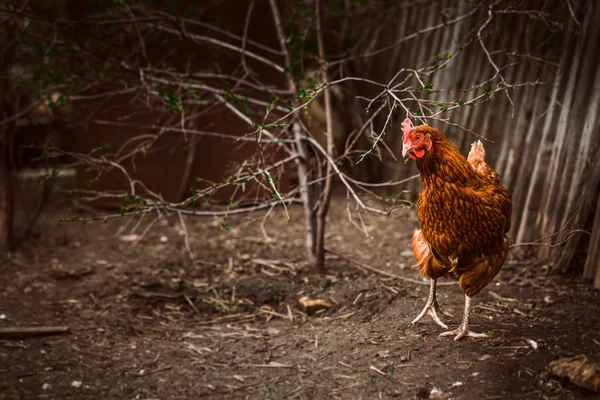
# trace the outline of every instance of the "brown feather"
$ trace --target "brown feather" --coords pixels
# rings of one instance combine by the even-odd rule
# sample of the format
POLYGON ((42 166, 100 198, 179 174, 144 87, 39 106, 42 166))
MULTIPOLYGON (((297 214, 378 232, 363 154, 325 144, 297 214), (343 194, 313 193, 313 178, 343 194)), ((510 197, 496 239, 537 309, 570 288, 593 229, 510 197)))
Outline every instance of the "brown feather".
POLYGON ((427 126, 419 126, 414 129, 413 134, 419 133, 431 135, 432 149, 416 161, 423 183, 423 189, 420 194, 417 205, 417 213, 421 229, 414 232, 412 245, 414 254, 422 274, 431 278, 450 277, 458 280, 463 291, 470 296, 475 295, 493 279, 502 267, 508 254, 508 239, 506 235, 510 227, 512 205, 508 191, 500 183, 498 174, 485 163, 483 145, 476 141, 468 161, 439 131, 427 126))

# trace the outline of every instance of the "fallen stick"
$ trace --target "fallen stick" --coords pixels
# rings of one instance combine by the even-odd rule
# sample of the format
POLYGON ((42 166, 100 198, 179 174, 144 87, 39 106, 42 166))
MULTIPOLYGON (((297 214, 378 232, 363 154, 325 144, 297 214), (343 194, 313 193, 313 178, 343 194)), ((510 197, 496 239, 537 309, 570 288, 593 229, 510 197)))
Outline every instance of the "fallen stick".
MULTIPOLYGON (((353 264, 360 269, 365 270, 379 274, 388 277, 395 279, 413 283, 419 285, 423 285, 428 286, 430 285, 429 281, 425 282, 410 278, 398 275, 385 271, 379 270, 368 265, 360 261, 352 259, 348 257, 333 251, 329 249, 325 249, 325 251, 332 254, 353 264)), ((438 282, 437 285, 440 286, 455 285, 455 282, 438 282)))
POLYGON ((261 368, 295 368, 295 366, 293 365, 288 365, 277 362, 270 362, 267 364, 249 364, 241 365, 242 367, 261 368))
POLYGON ((0 328, 0 339, 9 340, 19 340, 34 337, 38 337, 56 335, 66 333, 70 331, 70 328, 66 326, 44 326, 42 327, 16 327, 0 328))

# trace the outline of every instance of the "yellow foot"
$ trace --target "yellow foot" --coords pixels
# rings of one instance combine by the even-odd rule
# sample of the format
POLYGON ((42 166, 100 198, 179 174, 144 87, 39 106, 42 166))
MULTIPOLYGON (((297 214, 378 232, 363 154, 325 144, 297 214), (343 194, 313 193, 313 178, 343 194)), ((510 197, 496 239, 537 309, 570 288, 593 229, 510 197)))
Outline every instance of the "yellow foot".
POLYGON ((472 331, 467 327, 461 324, 458 328, 454 330, 441 333, 439 336, 452 336, 456 335, 454 340, 457 341, 466 336, 466 337, 483 338, 487 338, 489 335, 481 333, 476 333, 472 331))

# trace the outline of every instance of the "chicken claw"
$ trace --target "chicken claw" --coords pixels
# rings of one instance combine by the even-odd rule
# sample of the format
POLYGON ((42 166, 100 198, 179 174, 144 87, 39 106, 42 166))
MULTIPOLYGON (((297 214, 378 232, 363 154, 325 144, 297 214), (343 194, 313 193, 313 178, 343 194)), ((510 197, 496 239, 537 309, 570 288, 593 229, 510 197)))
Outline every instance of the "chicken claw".
POLYGON ((489 336, 486 334, 472 332, 469 328, 469 317, 471 305, 471 297, 465 294, 465 305, 463 319, 459 327, 454 330, 441 333, 439 336, 451 336, 456 335, 454 340, 457 341, 464 337, 485 338, 489 336))
POLYGON ((441 308, 437 302, 436 297, 436 279, 431 279, 431 285, 428 300, 424 308, 421 312, 409 325, 414 325, 426 315, 430 315, 435 322, 444 329, 448 329, 448 326, 443 322, 442 322, 438 316, 438 312, 443 315, 448 316, 452 316, 441 308))
POLYGON ((413 325, 420 320, 426 315, 430 315, 435 322, 444 329, 448 329, 448 327, 445 323, 441 321, 437 314, 439 312, 444 315, 449 315, 443 311, 436 301, 432 303, 428 302, 425 307, 422 311, 409 325, 413 325))
POLYGON ((454 330, 441 333, 439 336, 452 336, 456 335, 454 340, 457 341, 466 336, 466 337, 483 338, 487 338, 489 335, 481 333, 476 333, 472 331, 467 327, 462 324, 458 328, 454 330))

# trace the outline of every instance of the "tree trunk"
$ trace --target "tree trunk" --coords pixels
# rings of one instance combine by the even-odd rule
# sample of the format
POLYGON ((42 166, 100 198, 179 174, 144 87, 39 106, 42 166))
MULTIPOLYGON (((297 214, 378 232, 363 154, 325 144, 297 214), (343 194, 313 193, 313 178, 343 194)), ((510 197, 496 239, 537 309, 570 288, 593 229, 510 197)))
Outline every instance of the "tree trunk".
MULTIPOLYGON (((317 214, 317 226, 315 251, 316 259, 315 267, 318 272, 325 273, 325 241, 326 219, 330 204, 333 175, 333 168, 330 162, 325 160, 326 165, 325 184, 321 200, 317 214)), ((325 110, 327 147, 326 150, 328 155, 331 160, 335 160, 334 148, 331 99, 331 92, 328 88, 324 93, 325 103, 325 110)), ((329 80, 326 62, 326 57, 321 27, 321 19, 320 0, 316 1, 317 34, 319 51, 319 57, 322 63, 322 81, 324 85, 328 84, 329 80)))
MULTIPOLYGON (((296 149, 300 157, 295 160, 297 168, 300 190, 300 195, 305 217, 306 240, 307 256, 309 263, 316 264, 315 242, 316 234, 316 221, 315 214, 313 210, 313 200, 312 191, 309 182, 309 171, 307 167, 308 161, 308 151, 307 138, 298 121, 294 120, 292 123, 292 128, 296 149)), ((287 50, 286 40, 279 10, 276 0, 270 0, 270 4, 274 22, 280 44, 285 60, 285 65, 290 66, 291 64, 289 52, 287 50)), ((297 93, 297 84, 292 73, 288 70, 286 73, 288 83, 288 87, 293 93, 297 93)), ((291 104, 296 109, 299 105, 298 100, 294 99, 291 104)))

